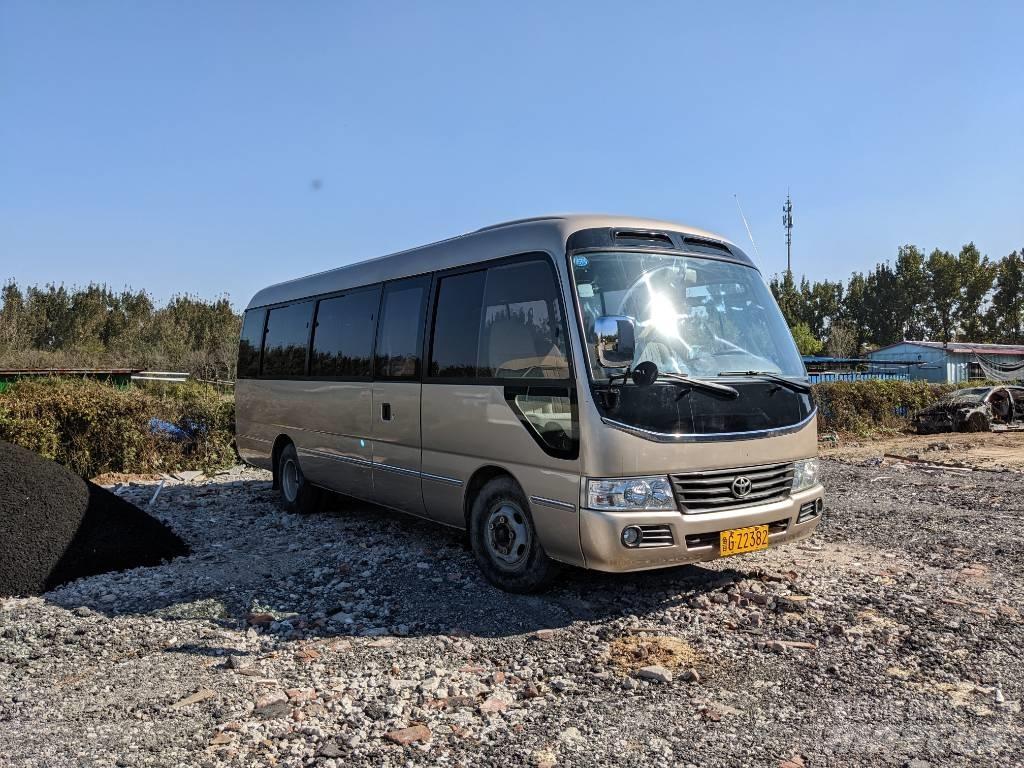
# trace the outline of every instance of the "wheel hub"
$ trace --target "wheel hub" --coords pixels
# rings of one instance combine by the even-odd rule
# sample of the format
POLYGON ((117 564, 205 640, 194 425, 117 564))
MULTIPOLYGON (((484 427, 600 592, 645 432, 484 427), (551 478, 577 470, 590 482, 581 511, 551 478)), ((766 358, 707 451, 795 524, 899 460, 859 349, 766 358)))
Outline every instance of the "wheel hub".
POLYGON ((288 460, 282 465, 282 478, 281 476, 282 489, 286 498, 289 502, 294 501, 297 497, 300 481, 299 469, 294 461, 288 460))
POLYGON ((486 532, 486 544, 493 557, 501 563, 513 566, 523 561, 529 553, 531 540, 531 533, 523 511, 516 505, 506 501, 496 506, 488 516, 486 532))

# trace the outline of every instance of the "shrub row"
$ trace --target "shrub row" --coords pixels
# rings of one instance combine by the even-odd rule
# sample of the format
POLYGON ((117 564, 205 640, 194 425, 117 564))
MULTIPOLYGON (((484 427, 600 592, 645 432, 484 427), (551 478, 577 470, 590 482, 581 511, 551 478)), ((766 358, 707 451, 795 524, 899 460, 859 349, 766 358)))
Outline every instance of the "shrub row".
MULTIPOLYGON (((0 395, 0 438, 20 445, 59 462, 88 478, 105 472, 143 473, 191 468, 212 470, 231 465, 237 458, 234 448, 234 400, 199 382, 161 387, 118 387, 98 381, 54 378, 16 382, 0 395), (187 428, 193 437, 181 442, 150 428, 153 418, 187 428)), ((906 429, 910 415, 955 387, 918 381, 825 382, 812 388, 819 410, 818 431, 865 434, 906 429)))
MULTIPOLYGON (((819 409, 818 420, 818 433, 835 432, 865 435, 875 432, 897 431, 908 427, 910 417, 914 412, 931 404, 943 395, 958 387, 945 384, 933 384, 923 381, 879 380, 866 380, 853 382, 831 382, 813 385, 814 397, 819 409)), ((977 386, 978 382, 971 382, 968 386, 977 386)))
POLYGON ((51 378, 14 382, 0 396, 0 439, 13 442, 67 466, 85 478, 108 472, 146 473, 191 469, 215 470, 235 463, 233 400, 218 393, 213 387, 193 381, 183 385, 118 387, 93 380, 51 378), (153 418, 188 429, 189 437, 181 441, 151 428, 153 418))

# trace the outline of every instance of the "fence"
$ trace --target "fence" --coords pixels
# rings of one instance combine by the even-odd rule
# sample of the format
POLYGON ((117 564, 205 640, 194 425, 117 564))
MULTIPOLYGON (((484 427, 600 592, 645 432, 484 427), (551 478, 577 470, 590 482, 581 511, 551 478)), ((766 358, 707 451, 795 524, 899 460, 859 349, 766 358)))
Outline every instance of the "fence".
POLYGON ((891 381, 906 381, 910 379, 909 374, 905 373, 859 372, 840 372, 827 371, 815 373, 809 373, 809 379, 812 384, 839 382, 850 382, 874 380, 891 381))

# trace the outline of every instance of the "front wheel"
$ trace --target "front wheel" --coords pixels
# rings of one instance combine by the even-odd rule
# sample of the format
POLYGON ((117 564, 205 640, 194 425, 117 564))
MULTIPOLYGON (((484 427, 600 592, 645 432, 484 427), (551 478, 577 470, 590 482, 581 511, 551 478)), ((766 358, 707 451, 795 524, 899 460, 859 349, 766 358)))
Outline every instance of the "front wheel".
POLYGON ((278 461, 278 479, 281 495, 282 504, 287 511, 304 514, 315 512, 318 507, 320 499, 320 491, 306 480, 300 466, 296 449, 293 444, 288 444, 282 451, 278 461))
POLYGON ((546 555, 538 539, 525 495, 515 481, 506 476, 489 481, 474 500, 469 521, 471 547, 479 567, 489 582, 508 592, 521 593, 537 592, 549 586, 557 572, 557 564, 546 555))

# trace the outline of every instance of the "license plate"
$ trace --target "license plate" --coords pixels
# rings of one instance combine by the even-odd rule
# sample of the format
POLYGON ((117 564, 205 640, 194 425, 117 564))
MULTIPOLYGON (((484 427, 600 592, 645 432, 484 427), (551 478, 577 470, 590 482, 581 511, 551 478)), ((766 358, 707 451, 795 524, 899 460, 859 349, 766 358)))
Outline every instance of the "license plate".
POLYGON ((768 525, 761 525, 723 531, 720 534, 720 556, 727 556, 766 549, 769 545, 768 525))

